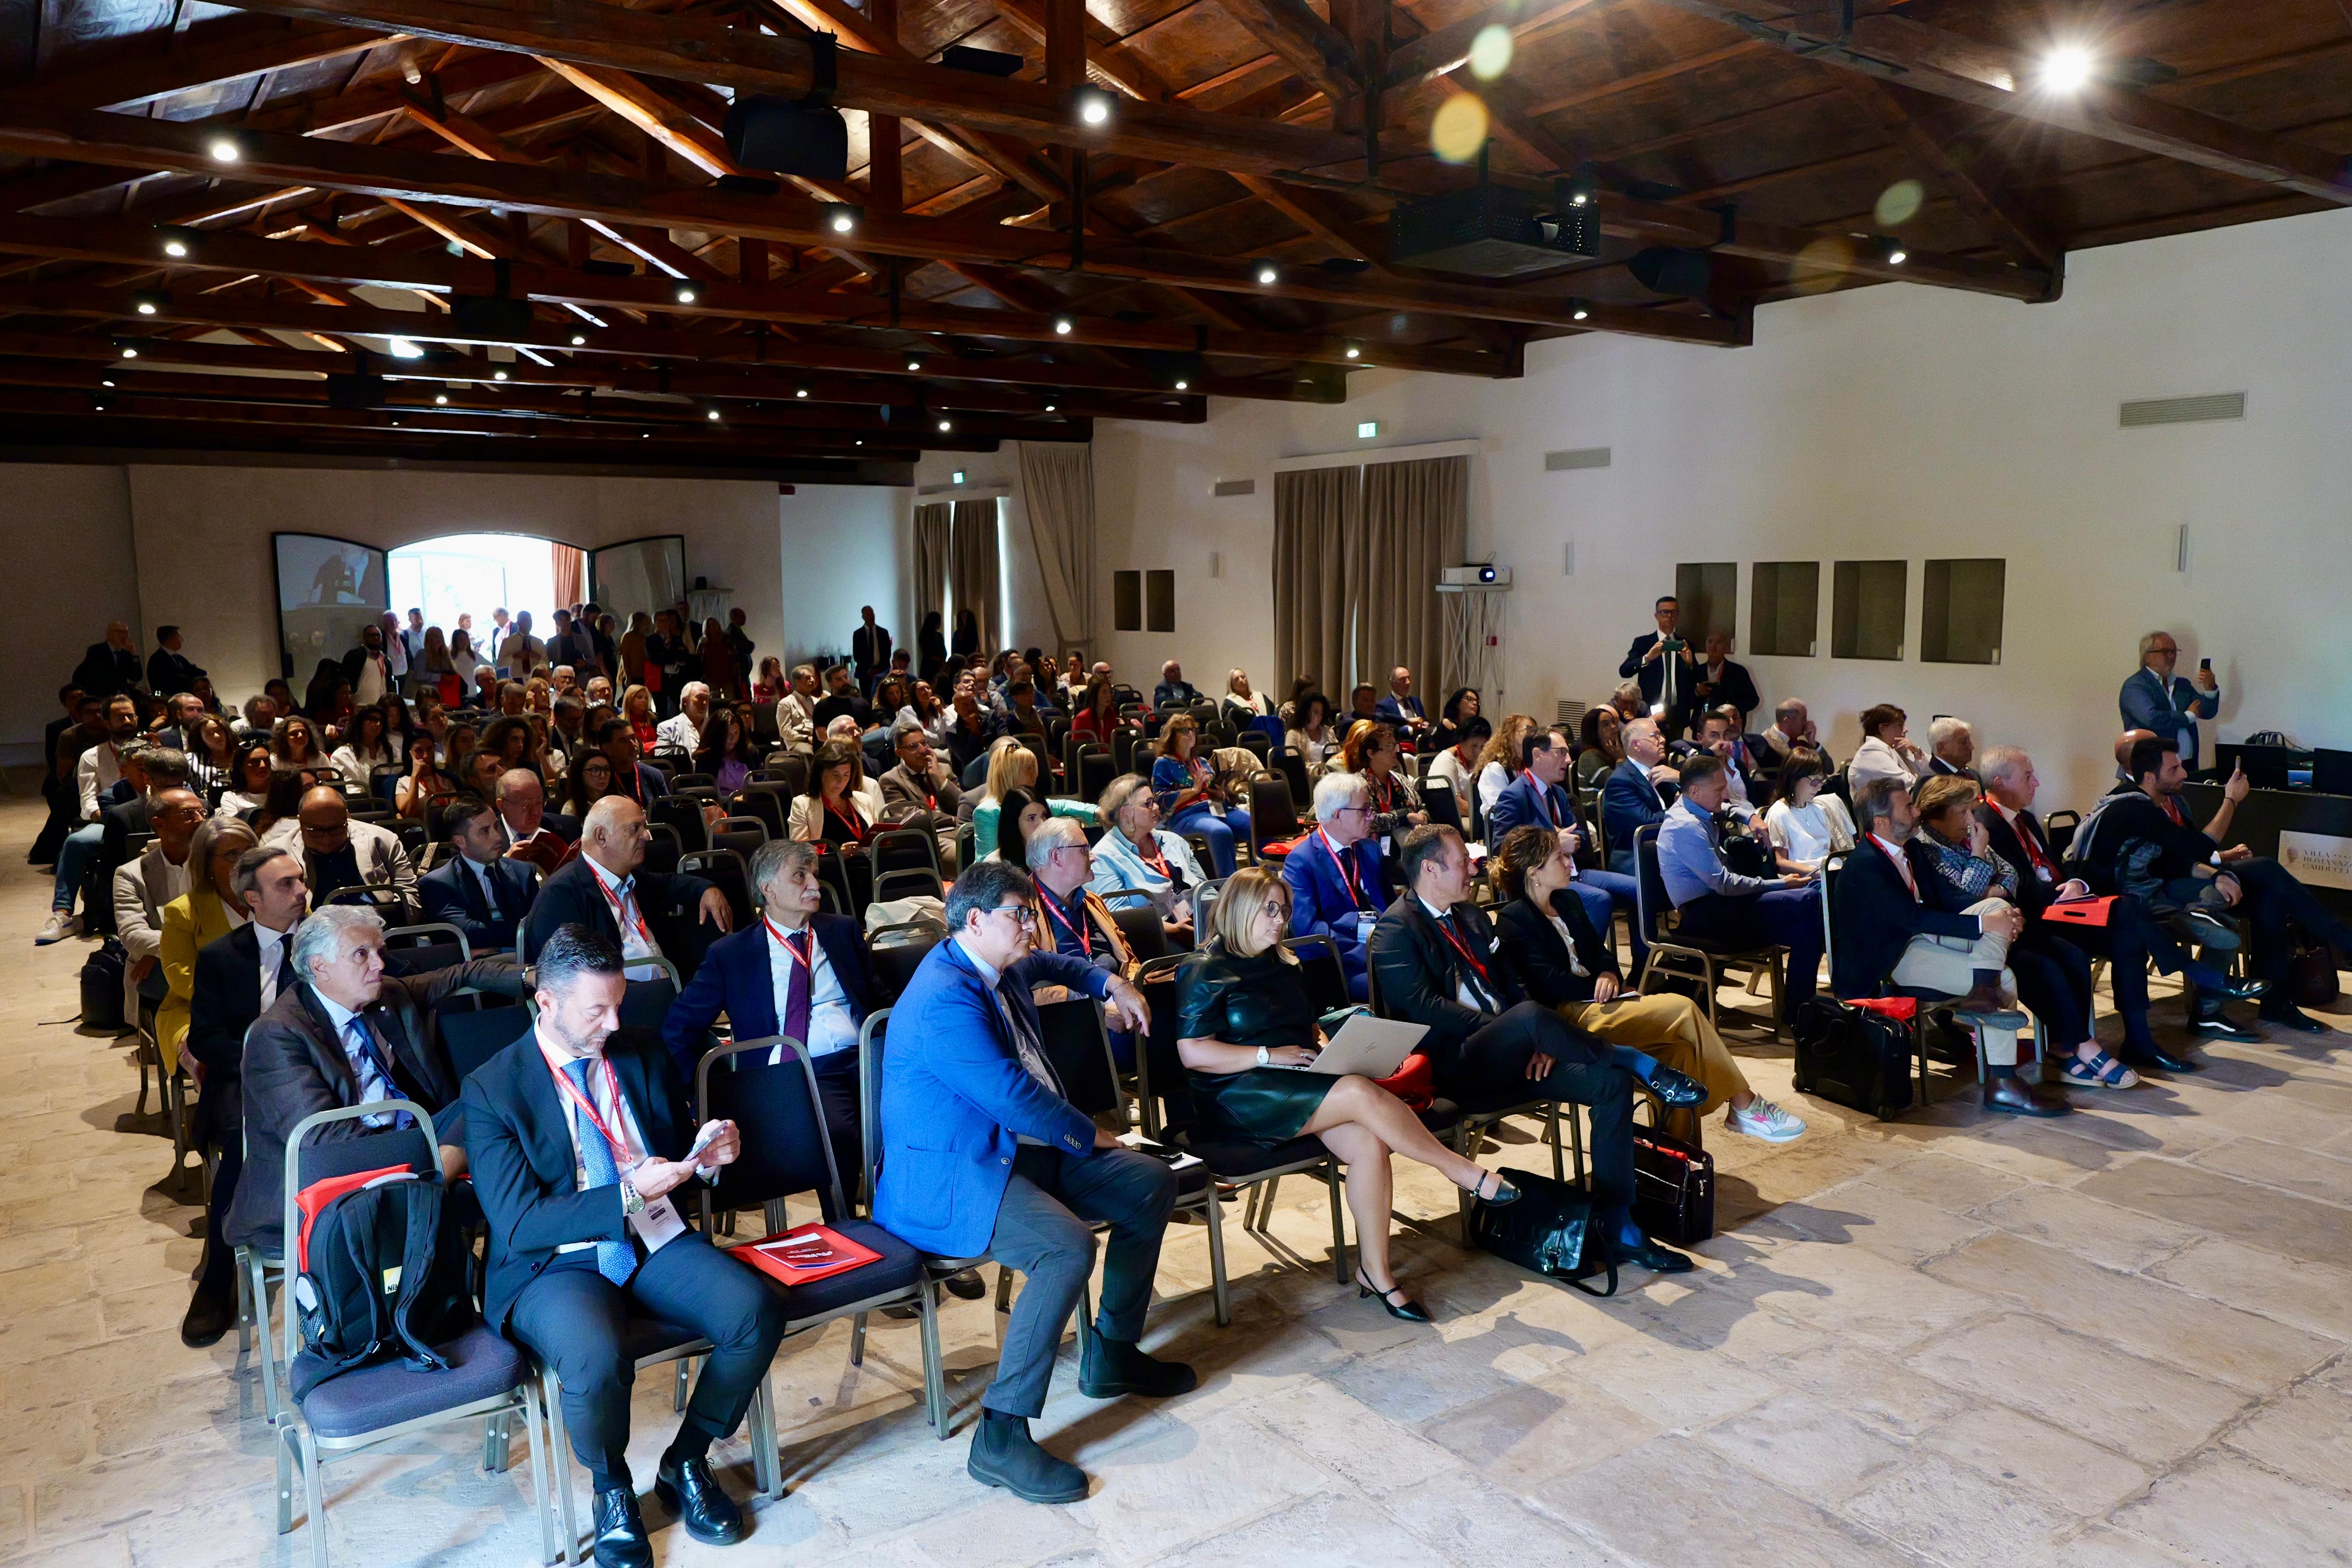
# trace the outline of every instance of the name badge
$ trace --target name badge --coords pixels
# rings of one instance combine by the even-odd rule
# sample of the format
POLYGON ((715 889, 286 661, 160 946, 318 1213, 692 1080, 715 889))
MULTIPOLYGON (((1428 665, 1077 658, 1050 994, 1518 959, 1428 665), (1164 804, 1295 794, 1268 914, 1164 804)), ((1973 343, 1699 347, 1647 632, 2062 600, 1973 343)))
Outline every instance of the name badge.
POLYGON ((648 1255, 655 1254, 687 1230, 686 1224, 677 1212, 670 1196, 666 1195, 647 1202, 641 1213, 627 1217, 628 1226, 644 1246, 648 1255))
POLYGON ((2053 877, 2052 869, 2046 866, 2038 866, 2033 868, 2037 877, 2041 881, 2046 884, 2053 882, 2053 877))

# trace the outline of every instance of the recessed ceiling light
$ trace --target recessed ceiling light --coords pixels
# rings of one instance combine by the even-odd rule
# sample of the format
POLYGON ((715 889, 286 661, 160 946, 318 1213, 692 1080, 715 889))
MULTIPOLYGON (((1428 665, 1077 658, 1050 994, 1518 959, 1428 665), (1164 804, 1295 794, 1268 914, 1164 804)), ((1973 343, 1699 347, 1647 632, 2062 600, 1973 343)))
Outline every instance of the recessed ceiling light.
POLYGON ((921 368, 921 361, 918 358, 910 356, 905 363, 905 369, 910 373, 919 372, 921 368))
POLYGON ((805 387, 796 388, 795 395, 797 398, 804 399, 809 396, 809 390, 805 387))
POLYGON ((388 352, 395 358, 412 360, 424 357, 425 351, 413 341, 404 337, 394 336, 387 340, 388 352))
POLYGON ((130 360, 139 357, 138 352, 134 347, 125 346, 121 349, 121 359, 130 360))
POLYGON ((1589 307, 1585 301, 1579 300, 1570 301, 1570 314, 1572 320, 1580 321, 1588 319, 1590 312, 1589 307))
POLYGON ((1272 285, 1278 279, 1278 270, 1273 264, 1267 263, 1260 266, 1256 273, 1256 280, 1263 285, 1272 285))
POLYGON ((503 369, 494 372, 493 380, 499 382, 506 382, 509 378, 509 373, 503 369))
POLYGON ((690 304, 696 301, 698 295, 696 290, 690 284, 680 283, 674 289, 674 297, 677 302, 682 304, 690 304))
POLYGON ((177 238, 166 239, 163 248, 167 256, 175 258, 185 258, 188 254, 188 247, 184 241, 177 238))
POLYGON ((575 332, 571 335, 570 341, 572 345, 576 347, 584 345, 587 340, 584 333, 575 332))
POLYGON ((1173 383, 1175 390, 1181 392, 1189 389, 1189 383, 1187 379, 1180 378, 1173 383))
POLYGON ((836 203, 828 205, 825 209, 825 226, 833 233, 846 235, 854 231, 862 215, 861 210, 852 204, 836 203))
POLYGON ((938 422, 938 429, 942 433, 950 433, 952 428, 951 421, 946 419, 942 419, 938 422))
POLYGON ((158 308, 153 300, 142 299, 137 302, 135 309, 142 315, 152 316, 156 314, 158 308))
POLYGON ((1074 331, 1075 323, 1072 319, 1066 316, 1059 316, 1054 320, 1054 330, 1057 335, 1067 335, 1074 331))
POLYGON ((1056 403, 1049 402, 1045 405, 1045 412, 1049 413, 1053 413, 1056 411, 1057 406, 1056 403))
POLYGON ((118 384, 112 378, 101 378, 101 385, 108 388, 113 388, 118 384))
POLYGON ((440 394, 436 396, 436 405, 444 406, 448 405, 449 399, 446 394, 440 394))
POLYGON ((1907 261, 1907 251, 1899 245, 1892 245, 1886 252, 1886 260, 1889 265, 1899 266, 1907 261))
POLYGON ((2054 92, 2076 93, 2088 84, 2093 73, 2094 59, 2086 49, 2074 46, 2064 46, 2053 49, 2044 57, 2041 69, 2042 84, 2054 92))
POLYGON ((217 137, 209 143, 207 151, 212 158, 217 162, 229 163, 237 161, 240 155, 239 147, 235 141, 226 137, 217 137))
POLYGON ((1361 349, 1360 344, 1350 342, 1346 346, 1344 352, 1346 358, 1350 361, 1359 360, 1361 356, 1361 349))
POLYGON ((714 408, 707 411, 707 417, 709 421, 716 422, 721 418, 720 413, 718 409, 714 408))
POLYGON ((1080 95, 1078 101, 1078 115, 1083 123, 1091 126, 1098 126, 1107 122, 1111 114, 1111 102, 1108 95, 1098 90, 1090 90, 1080 95))

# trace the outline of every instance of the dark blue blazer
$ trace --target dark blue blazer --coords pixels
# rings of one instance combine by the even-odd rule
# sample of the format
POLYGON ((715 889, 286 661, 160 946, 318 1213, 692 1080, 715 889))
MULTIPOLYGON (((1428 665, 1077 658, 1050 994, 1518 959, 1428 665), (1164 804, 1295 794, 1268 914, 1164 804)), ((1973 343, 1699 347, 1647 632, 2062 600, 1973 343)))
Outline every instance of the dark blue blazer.
MULTIPOLYGON (((532 962, 547 939, 563 924, 582 924, 619 946, 621 935, 611 906, 597 885, 591 861, 583 854, 569 860, 541 884, 539 894, 520 929, 520 955, 525 963, 532 962)), ((640 870, 635 876, 635 897, 658 942, 665 939, 656 921, 693 918, 695 909, 711 883, 684 873, 666 875, 640 870)))
MULTIPOLYGON (((524 1288, 555 1261, 557 1247, 577 1241, 628 1239, 618 1185, 578 1191, 568 1110, 530 1030, 467 1077, 461 1094, 468 1168, 488 1226, 484 1314, 491 1328, 503 1331, 514 1302, 524 1288)), ((670 1161, 685 1156, 697 1130, 690 1101, 664 1052, 649 1034, 625 1030, 610 1037, 604 1050, 650 1153, 670 1161)), ((692 1223, 695 1210, 691 1184, 671 1194, 680 1215, 692 1223)))
POLYGON ((1423 702, 1417 696, 1408 697, 1402 701, 1392 693, 1384 693, 1375 704, 1375 717, 1394 725, 1401 725, 1408 721, 1426 722, 1426 714, 1423 702))
MULTIPOLYGON (((705 953, 703 963, 665 1018, 661 1035, 682 1081, 691 1084, 712 1023, 723 1010, 738 1042, 780 1035, 768 946, 771 940, 764 921, 715 942, 705 953)), ((854 1021, 862 1026, 871 1007, 872 990, 866 970, 864 945, 858 922, 850 917, 819 913, 813 918, 812 930, 847 996, 854 1021)))
POLYGON ((496 890, 497 906, 494 910, 485 900, 479 879, 459 865, 465 857, 458 855, 423 876, 419 882, 426 922, 449 922, 463 931, 473 951, 511 949, 516 943, 517 928, 530 912, 536 892, 530 867, 501 856, 489 862, 486 868, 496 890))
POLYGON ((1499 795, 1485 823, 1485 842, 1491 847, 1499 845, 1504 837, 1517 827, 1530 824, 1574 828, 1578 822, 1572 800, 1559 784, 1542 786, 1531 773, 1521 771, 1499 795))
POLYGON ((1670 805, 1674 796, 1644 777, 1637 764, 1629 759, 1611 773, 1604 785, 1601 800, 1601 825, 1610 870, 1631 874, 1634 869, 1634 836, 1640 827, 1664 821, 1666 805, 1670 805))
POLYGON ((1385 861, 1375 840, 1368 838, 1352 845, 1345 852, 1371 908, 1365 911, 1352 900, 1338 864, 1320 834, 1309 834, 1283 859, 1281 874, 1292 895, 1291 935, 1328 935, 1335 943, 1352 1001, 1368 1000, 1366 940, 1391 900, 1385 861))
MULTIPOLYGON (((1978 917, 1941 910, 1915 898, 1901 875, 1874 838, 1864 836, 1839 869, 1832 889, 1832 991, 1841 1000, 1880 995, 1912 938, 1921 934, 1974 939, 1982 928, 1978 917)), ((1929 884, 1925 871, 1914 871, 1924 890, 1929 884)))
MULTIPOLYGON (((987 1249, 1023 1132, 1064 1153, 1086 1158, 1094 1150, 1094 1122, 1027 1073, 1008 1037, 993 994, 952 938, 932 948, 893 1011, 880 1093, 881 1163, 874 1203, 874 1221, 917 1248, 948 1257, 974 1257, 987 1249)), ((1097 998, 1107 995, 1110 976, 1084 961, 1055 953, 1034 952, 1014 967, 1006 1002, 1036 1023, 1029 991, 1036 984, 1059 984, 1097 998)))

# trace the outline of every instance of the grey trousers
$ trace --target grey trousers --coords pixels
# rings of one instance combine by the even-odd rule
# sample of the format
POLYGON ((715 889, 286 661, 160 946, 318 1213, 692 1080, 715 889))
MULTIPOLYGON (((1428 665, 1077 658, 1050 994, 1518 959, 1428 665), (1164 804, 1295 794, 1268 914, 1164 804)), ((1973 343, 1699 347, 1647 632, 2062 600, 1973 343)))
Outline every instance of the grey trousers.
MULTIPOLYGON (((1973 988, 1977 972, 2000 970, 2002 995, 2013 1006, 2017 994, 2014 977, 2007 969, 2008 938, 1984 931, 1975 938, 1922 935, 1913 937, 1891 975, 1899 985, 1960 996, 1973 988)), ((2019 1058, 2018 1034, 2013 1028, 1987 1027, 1982 1034, 1988 1065, 2015 1067, 2019 1058)), ((2006 900, 1980 900, 1962 912, 1973 916, 2013 907, 2006 900)))
POLYGON ((1020 1148, 986 1255, 1026 1277, 1013 1304, 996 1373, 982 1403, 988 1410, 1028 1418, 1041 1415, 1059 1342, 1092 1272, 1096 1250, 1092 1221, 1110 1226, 1097 1332, 1129 1343, 1139 1340, 1165 1229, 1177 1194, 1177 1178, 1162 1162, 1124 1148, 1098 1150, 1083 1158, 1038 1144, 1020 1148))

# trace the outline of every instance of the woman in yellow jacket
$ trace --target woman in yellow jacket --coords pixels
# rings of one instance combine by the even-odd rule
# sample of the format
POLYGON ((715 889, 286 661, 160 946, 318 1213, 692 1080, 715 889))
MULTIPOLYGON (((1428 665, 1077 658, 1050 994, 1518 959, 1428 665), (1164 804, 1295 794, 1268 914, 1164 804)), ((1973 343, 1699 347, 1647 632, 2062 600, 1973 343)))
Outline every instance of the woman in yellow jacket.
POLYGON ((188 1031, 196 955, 202 948, 246 921, 245 909, 233 889, 232 879, 238 858, 259 842, 252 828, 234 817, 215 816, 199 825, 190 842, 190 865, 201 868, 201 877, 192 878, 191 891, 163 907, 161 936, 161 954, 168 991, 157 1012, 157 1041, 166 1076, 175 1070, 181 1047, 188 1031))

